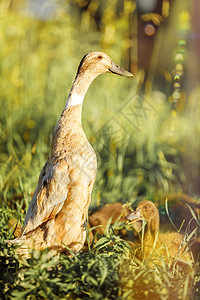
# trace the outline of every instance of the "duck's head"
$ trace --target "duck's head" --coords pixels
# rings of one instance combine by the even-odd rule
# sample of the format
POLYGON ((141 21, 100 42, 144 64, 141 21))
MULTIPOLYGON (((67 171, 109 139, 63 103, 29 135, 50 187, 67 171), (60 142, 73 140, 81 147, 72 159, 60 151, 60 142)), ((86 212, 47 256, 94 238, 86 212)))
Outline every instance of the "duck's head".
POLYGON ((108 72, 114 73, 123 76, 130 77, 134 77, 131 73, 123 69, 113 62, 109 56, 102 52, 92 52, 85 55, 82 59, 79 65, 78 70, 69 95, 67 101, 65 108, 81 104, 83 103, 83 100, 88 88, 94 79, 99 75, 108 72))
POLYGON ((102 52, 93 52, 86 54, 82 59, 79 65, 77 75, 79 75, 83 73, 88 73, 96 77, 101 74, 108 72, 110 72, 123 76, 129 77, 133 77, 133 74, 125 70, 120 67, 106 54, 102 52))
POLYGON ((157 231, 159 227, 159 213, 154 203, 150 201, 146 200, 143 200, 138 206, 136 210, 127 216, 126 217, 127 221, 128 220, 127 224, 132 224, 140 221, 144 219, 147 223, 148 227, 153 231, 157 231))

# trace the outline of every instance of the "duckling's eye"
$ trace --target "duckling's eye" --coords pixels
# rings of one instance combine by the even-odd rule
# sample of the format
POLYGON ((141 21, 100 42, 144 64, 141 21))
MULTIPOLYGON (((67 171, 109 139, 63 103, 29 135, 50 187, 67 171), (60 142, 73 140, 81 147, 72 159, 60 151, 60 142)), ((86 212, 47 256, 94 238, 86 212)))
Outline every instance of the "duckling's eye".
POLYGON ((99 61, 100 60, 103 58, 100 54, 98 57, 99 61))

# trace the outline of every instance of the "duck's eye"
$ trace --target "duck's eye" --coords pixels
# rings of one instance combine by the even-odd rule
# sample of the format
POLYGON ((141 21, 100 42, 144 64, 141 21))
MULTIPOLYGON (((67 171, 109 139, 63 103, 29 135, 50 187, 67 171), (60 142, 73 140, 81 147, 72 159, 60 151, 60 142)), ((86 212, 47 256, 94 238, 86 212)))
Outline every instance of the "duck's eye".
POLYGON ((100 54, 98 57, 99 61, 100 60, 103 58, 100 54))

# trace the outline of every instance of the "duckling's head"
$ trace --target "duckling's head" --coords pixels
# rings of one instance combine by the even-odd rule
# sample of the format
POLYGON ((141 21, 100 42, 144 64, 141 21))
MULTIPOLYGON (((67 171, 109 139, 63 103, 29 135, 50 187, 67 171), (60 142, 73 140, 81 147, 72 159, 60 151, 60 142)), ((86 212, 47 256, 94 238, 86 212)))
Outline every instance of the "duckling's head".
POLYGON ((147 223, 148 228, 153 232, 155 232, 158 230, 159 226, 159 213, 154 203, 150 201, 146 200, 143 200, 138 206, 136 210, 126 217, 126 220, 127 218, 129 224, 130 224, 141 221, 141 220, 145 219, 145 220, 147 223))
POLYGON ((77 75, 79 75, 83 73, 88 73, 92 76, 96 77, 101 74, 108 72, 110 72, 123 76, 129 77, 133 77, 133 74, 125 70, 120 67, 115 63, 112 60, 108 55, 102 52, 92 52, 87 54, 82 58, 82 59, 79 65, 77 75))

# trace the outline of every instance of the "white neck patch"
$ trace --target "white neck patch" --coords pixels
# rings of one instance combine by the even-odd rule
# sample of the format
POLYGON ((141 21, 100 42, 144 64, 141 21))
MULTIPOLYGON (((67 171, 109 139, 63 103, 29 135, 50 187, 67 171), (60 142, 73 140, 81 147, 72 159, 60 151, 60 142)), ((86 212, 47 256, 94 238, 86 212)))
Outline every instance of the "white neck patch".
POLYGON ((84 96, 76 94, 78 93, 73 93, 73 92, 71 93, 70 94, 67 99, 65 107, 66 108, 77 105, 81 105, 83 103, 84 97, 84 96))

